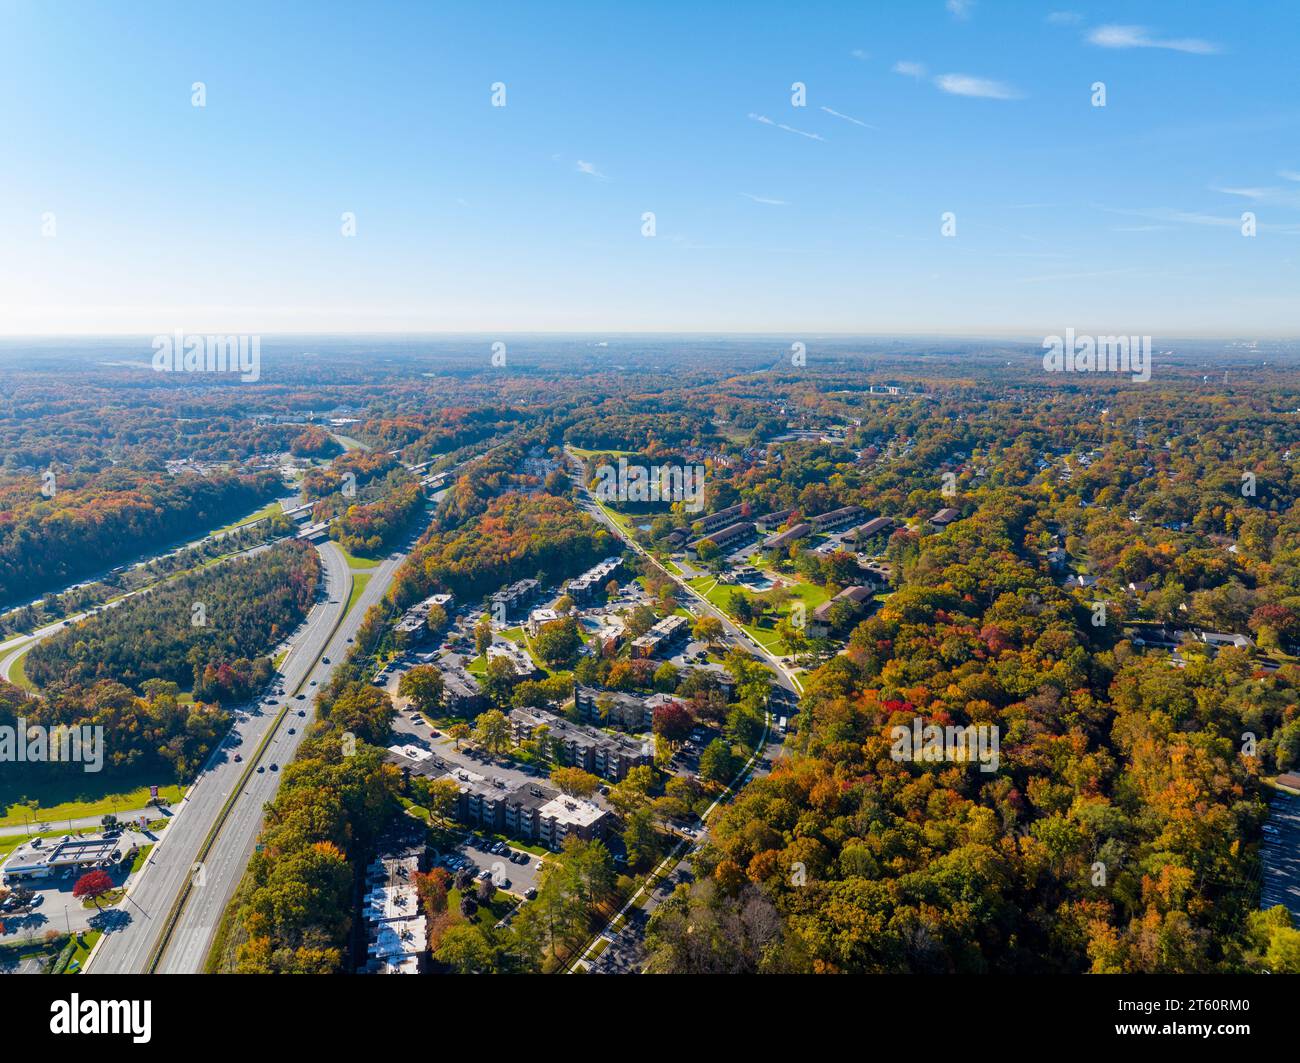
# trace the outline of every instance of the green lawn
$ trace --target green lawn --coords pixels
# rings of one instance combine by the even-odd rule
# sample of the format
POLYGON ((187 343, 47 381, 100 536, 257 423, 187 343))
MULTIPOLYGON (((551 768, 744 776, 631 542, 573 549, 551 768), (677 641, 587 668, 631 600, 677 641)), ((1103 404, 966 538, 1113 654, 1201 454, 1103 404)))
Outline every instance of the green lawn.
MULTIPOLYGON (((487 905, 480 904, 473 917, 464 921, 476 924, 485 931, 490 929, 516 906, 517 901, 498 890, 491 901, 487 905)), ((448 891, 447 900, 448 911, 453 912, 460 916, 460 904, 461 894, 459 890, 453 888, 448 891)))
POLYGON ((28 646, 14 661, 10 668, 10 682, 19 687, 31 692, 36 692, 35 684, 25 675, 25 657, 32 647, 28 646))
POLYGON ((621 456, 625 457, 630 456, 636 453, 635 451, 627 450, 599 449, 595 450, 576 447, 572 445, 568 445, 567 449, 578 457, 585 460, 598 455, 609 455, 616 458, 621 456))
POLYGON ((239 528, 258 520, 273 516, 282 512, 282 507, 280 501, 275 501, 247 516, 235 522, 215 530, 212 534, 219 534, 239 528))
POLYGON ((77 945, 63 974, 76 974, 80 972, 86 960, 102 933, 98 930, 87 930, 80 932, 77 936, 77 945))
POLYGON ((352 588, 344 615, 350 612, 367 585, 371 577, 372 573, 366 572, 354 572, 352 579, 352 588))
POLYGON ((156 770, 69 774, 40 784, 28 780, 7 784, 0 777, 0 827, 43 822, 55 824, 60 820, 77 819, 145 808, 149 800, 148 784, 159 784, 160 797, 171 804, 179 800, 184 792, 180 786, 162 784, 164 774, 156 770))
MULTIPOLYGON (((794 601, 803 601, 808 617, 817 606, 830 599, 830 593, 826 588, 787 576, 780 577, 789 581, 786 587, 791 596, 790 601, 780 610, 775 619, 766 621, 761 626, 742 624, 732 616, 733 621, 767 650, 775 654, 784 654, 787 650, 775 633, 775 625, 782 618, 788 616, 794 601)), ((743 590, 752 597, 758 593, 736 584, 722 584, 711 576, 688 581, 689 585, 701 594, 712 604, 727 613, 726 603, 733 591, 743 590)), ((768 577, 775 577, 777 573, 767 572, 768 577)))
POLYGON ((355 571, 359 570, 363 571, 377 567, 379 560, 372 558, 368 558, 353 554, 340 544, 334 543, 343 554, 349 567, 355 571))

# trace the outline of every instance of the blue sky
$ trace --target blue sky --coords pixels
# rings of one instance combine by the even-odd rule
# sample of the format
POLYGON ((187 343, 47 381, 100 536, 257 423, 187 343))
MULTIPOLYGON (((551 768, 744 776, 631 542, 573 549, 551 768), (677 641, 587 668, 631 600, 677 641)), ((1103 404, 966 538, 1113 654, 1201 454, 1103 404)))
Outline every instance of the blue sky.
POLYGON ((1046 4, 912 0, 884 3, 656 4, 0 3, 0 333, 405 331, 634 331, 899 332, 1034 336, 1064 330, 1243 336, 1300 334, 1300 101, 1296 70, 1300 4, 1263 0, 1244 10, 1220 3, 1046 4), (1091 84, 1105 82, 1107 107, 1091 106, 1091 84), (1240 234, 1244 210, 1258 216, 1256 237, 1240 234), (506 84, 506 107, 491 106, 492 83, 506 84), (340 235, 342 213, 356 214, 356 236, 340 235), (206 84, 206 107, 191 106, 193 82, 206 84), (806 84, 806 107, 792 107, 792 83, 806 84), (941 236, 943 213, 956 214, 956 236, 941 236), (641 235, 644 212, 655 212, 656 236, 641 235))

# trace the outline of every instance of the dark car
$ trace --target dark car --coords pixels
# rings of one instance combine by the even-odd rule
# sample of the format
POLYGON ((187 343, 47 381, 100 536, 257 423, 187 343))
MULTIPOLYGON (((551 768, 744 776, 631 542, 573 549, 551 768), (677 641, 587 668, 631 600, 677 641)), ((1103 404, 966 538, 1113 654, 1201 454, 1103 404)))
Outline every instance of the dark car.
POLYGON ((242 755, 238 753, 235 753, 233 759, 236 762, 242 762, 242 755))
POLYGON ((296 728, 290 727, 288 730, 288 734, 292 735, 296 734, 296 728))
POLYGON ((300 709, 298 713, 299 717, 305 717, 306 714, 305 711, 300 709))
POLYGON ((270 770, 274 772, 278 771, 278 764, 273 762, 270 766, 270 770))
POLYGON ((265 770, 264 766, 259 765, 257 768, 257 773, 263 773, 266 771, 265 770))
POLYGON ((296 700, 304 700, 305 698, 305 694, 301 693, 296 696, 296 700))
POLYGON ((325 656, 326 657, 322 657, 322 663, 326 664, 330 664, 331 662, 329 657, 325 656))

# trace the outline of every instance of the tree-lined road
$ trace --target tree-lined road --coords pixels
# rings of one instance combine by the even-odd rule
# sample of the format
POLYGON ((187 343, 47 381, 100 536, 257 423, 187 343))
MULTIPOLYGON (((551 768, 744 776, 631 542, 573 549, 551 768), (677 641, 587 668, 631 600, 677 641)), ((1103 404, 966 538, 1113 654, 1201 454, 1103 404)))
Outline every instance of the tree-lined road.
MULTIPOLYGON (((218 867, 194 871, 201 850, 229 796, 240 783, 247 765, 255 764, 249 779, 261 779, 255 769, 258 747, 275 726, 279 709, 258 703, 237 715, 237 722, 188 791, 120 908, 131 919, 125 926, 102 937, 86 963, 87 973, 145 973, 153 962, 169 916, 191 873, 199 883, 221 879, 218 867)), ((301 688, 310 690, 326 646, 347 605, 353 581, 344 556, 336 544, 330 542, 317 547, 324 566, 324 594, 295 636, 288 654, 278 670, 277 686, 282 685, 290 705, 310 706, 308 697, 299 703, 294 696, 301 688)), ((268 745, 266 763, 282 749, 273 736, 268 745)))

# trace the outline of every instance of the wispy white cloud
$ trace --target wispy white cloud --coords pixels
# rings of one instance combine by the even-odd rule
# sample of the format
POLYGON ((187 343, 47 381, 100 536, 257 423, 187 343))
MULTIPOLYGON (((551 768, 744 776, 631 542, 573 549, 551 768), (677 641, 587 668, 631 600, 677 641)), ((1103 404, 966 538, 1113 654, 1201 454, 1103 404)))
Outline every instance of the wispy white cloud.
POLYGON ((946 0, 946 8, 953 17, 962 20, 968 19, 975 5, 975 0, 946 0))
POLYGON ((1268 198, 1276 189, 1257 187, 1224 187, 1214 186, 1211 190, 1224 194, 1256 200, 1268 198))
POLYGON ((1279 176, 1286 180, 1296 182, 1300 182, 1300 171, 1286 170, 1282 170, 1278 172, 1278 176, 1279 176))
POLYGON ((742 196, 754 202, 767 205, 780 206, 788 205, 786 201, 779 199, 755 195, 745 192, 741 192, 742 196))
POLYGON ((764 115, 750 112, 748 116, 751 120, 794 134, 817 141, 824 141, 825 138, 818 134, 801 130, 783 123, 776 122, 764 115))
POLYGON ((576 165, 576 171, 599 179, 607 179, 605 174, 598 169, 593 163, 583 160, 577 160, 576 165))
POLYGON ((819 108, 824 112, 830 115, 859 126, 874 130, 878 128, 852 116, 837 111, 823 105, 819 108))
POLYGON ((1058 25, 1073 25, 1082 21, 1082 17, 1079 13, 1071 11, 1056 11, 1049 13, 1046 20, 1049 24, 1058 25))
MULTIPOLYGON (((1256 202, 1295 208, 1300 208, 1300 190, 1288 187, 1264 186, 1212 186, 1211 190, 1219 193, 1243 198, 1256 202)), ((1300 179, 1300 174, 1296 174, 1296 179, 1300 179)))
MULTIPOLYGON (((1165 208, 1126 209, 1126 208, 1102 207, 1098 208, 1109 213, 1176 225, 1189 225, 1224 228, 1240 228, 1242 223, 1240 215, 1221 216, 1202 212, 1177 210, 1165 208)), ((1291 235, 1300 235, 1300 224, 1269 224, 1259 223, 1259 231, 1291 235)))
POLYGON ((924 77, 927 72, 925 65, 921 63, 912 61, 900 60, 893 65, 892 71, 899 74, 912 77, 919 79, 924 77))
POLYGON ((869 53, 860 48, 853 48, 850 53, 851 57, 860 61, 864 61, 870 58, 869 53))
POLYGON ((1147 29, 1140 26, 1107 24, 1091 31, 1086 38, 1089 43, 1102 47, 1121 49, 1136 48, 1152 48, 1170 50, 1191 54, 1209 55, 1217 53, 1220 49, 1216 44, 1199 38, 1158 38, 1151 36, 1147 29))
POLYGON ((960 96, 1005 100, 1020 99, 1022 95, 1014 88, 1004 83, 989 79, 954 73, 935 76, 934 83, 942 92, 960 96))

